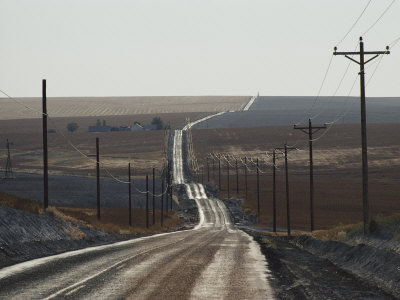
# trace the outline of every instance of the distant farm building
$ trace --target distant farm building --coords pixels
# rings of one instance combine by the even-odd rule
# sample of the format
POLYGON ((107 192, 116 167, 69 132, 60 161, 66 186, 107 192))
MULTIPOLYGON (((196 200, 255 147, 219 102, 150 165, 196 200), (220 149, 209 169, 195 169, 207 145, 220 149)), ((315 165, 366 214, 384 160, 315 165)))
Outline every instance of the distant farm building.
POLYGON ((107 126, 105 120, 103 120, 103 124, 102 125, 99 119, 98 119, 96 123, 97 124, 93 126, 89 126, 88 130, 90 131, 88 132, 107 132, 111 131, 111 126, 107 126))
POLYGON ((89 126, 88 130, 90 131, 88 132, 107 132, 111 131, 111 127, 109 126, 89 126))

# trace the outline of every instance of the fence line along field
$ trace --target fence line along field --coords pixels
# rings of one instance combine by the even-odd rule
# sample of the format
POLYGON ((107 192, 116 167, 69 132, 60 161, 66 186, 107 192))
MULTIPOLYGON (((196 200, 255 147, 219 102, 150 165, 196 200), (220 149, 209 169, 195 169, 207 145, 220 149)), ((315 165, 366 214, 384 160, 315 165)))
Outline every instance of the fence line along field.
MULTIPOLYGON (((272 157, 266 155, 266 150, 270 156, 274 147, 282 147, 285 141, 290 145, 298 141, 297 147, 301 151, 291 151, 288 155, 290 203, 292 229, 310 230, 309 199, 309 168, 307 138, 290 126, 270 126, 272 127, 192 130, 194 147, 200 167, 206 172, 206 157, 210 152, 228 154, 243 158, 246 156, 260 159, 260 212, 259 225, 272 227, 272 157)), ((336 225, 362 222, 361 150, 359 125, 351 125, 337 125, 330 130, 324 138, 314 143, 314 212, 316 229, 325 229, 336 225)), ((400 124, 369 124, 368 128, 369 140, 369 195, 371 216, 388 215, 399 212, 400 178, 400 137, 392 133, 400 131, 400 124)), ((286 228, 286 211, 285 172, 283 155, 277 161, 277 223, 279 228, 286 228)), ((257 197, 255 165, 249 162, 248 191, 248 197, 243 206, 257 214, 257 197)), ((221 164, 222 175, 220 197, 227 197, 227 171, 226 162, 222 159, 221 164)), ((245 198, 244 166, 239 162, 239 198, 245 198)), ((236 197, 236 169, 230 166, 230 197, 236 197)), ((215 160, 216 175, 210 174, 211 180, 218 184, 218 164, 215 160)), ((235 160, 230 158, 231 165, 235 166, 235 160)))
MULTIPOLYGON (((128 115, 150 114, 173 113, 212 112, 239 110, 248 102, 250 96, 161 96, 155 97, 147 96, 145 97, 93 97, 47 98, 47 108, 48 112, 51 117, 68 117, 91 116, 128 115)), ((17 98, 14 100, 6 98, 0 98, 2 108, 0 112, 0 120, 11 119, 36 118, 41 117, 41 98, 17 98), (28 110, 26 107, 33 108, 28 110)))

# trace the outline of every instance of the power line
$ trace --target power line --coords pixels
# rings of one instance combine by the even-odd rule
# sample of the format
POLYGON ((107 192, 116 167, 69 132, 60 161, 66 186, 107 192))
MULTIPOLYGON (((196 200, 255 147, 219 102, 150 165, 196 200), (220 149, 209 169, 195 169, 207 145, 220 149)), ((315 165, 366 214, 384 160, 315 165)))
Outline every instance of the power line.
MULTIPOLYGON (((309 111, 308 115, 310 115, 312 112, 316 104, 320 97, 320 95, 324 85, 332 63, 334 55, 331 55, 328 65, 326 70, 322 81, 317 94, 314 99, 314 101, 309 111)), ((301 119, 294 125, 299 125, 303 123, 303 121, 307 119, 306 117, 301 119)))
MULTIPOLYGON (((63 138, 73 149, 86 159, 97 165, 97 161, 93 159, 83 152, 60 130, 59 129, 54 120, 50 117, 49 113, 44 113, 24 104, 12 97, 8 94, 2 90, 0 88, 0 92, 10 99, 11 100, 12 100, 23 107, 34 112, 38 113, 43 116, 47 116, 48 120, 51 122, 55 129, 57 134, 63 138)), ((112 165, 103 161, 99 163, 103 170, 114 180, 120 183, 126 184, 130 184, 128 183, 130 182, 121 180, 112 174, 105 166, 107 164, 112 165)), ((143 193, 147 193, 139 190, 135 188, 138 192, 143 193)), ((158 195, 154 195, 159 198, 162 194, 158 195)))
MULTIPOLYGON (((323 137, 328 133, 335 123, 336 123, 341 119, 345 117, 350 110, 351 109, 347 109, 347 111, 339 117, 339 113, 338 113, 336 118, 333 121, 329 122, 325 122, 328 126, 326 130, 319 136, 318 137, 313 139, 312 142, 313 142, 317 141, 323 137)), ((350 98, 350 95, 352 91, 353 90, 359 76, 360 75, 357 75, 347 96, 347 103, 350 98)))
POLYGON ((12 100, 21 106, 25 108, 41 115, 43 115, 43 112, 26 105, 16 99, 12 97, 2 90, 0 88, 0 92, 3 94, 11 100, 12 100))
POLYGON ((397 38, 390 43, 389 44, 390 48, 394 48, 400 40, 400 37, 397 38))
POLYGON ((337 46, 339 46, 350 33, 354 28, 361 18, 369 6, 372 1, 373 0, 369 0, 368 2, 359 16, 347 32, 342 38, 336 45, 337 46))
POLYGON ((379 22, 388 11, 395 2, 397 0, 392 0, 392 1, 383 12, 373 24, 362 34, 361 35, 361 36, 365 36, 375 25, 379 22))
MULTIPOLYGON (((348 62, 347 66, 333 94, 333 95, 330 96, 329 99, 322 110, 309 118, 313 120, 319 116, 326 110, 327 104, 331 102, 332 100, 337 94, 342 85, 347 74, 349 70, 351 63, 352 62, 348 62)), ((354 50, 355 52, 358 48, 358 42, 354 50)))

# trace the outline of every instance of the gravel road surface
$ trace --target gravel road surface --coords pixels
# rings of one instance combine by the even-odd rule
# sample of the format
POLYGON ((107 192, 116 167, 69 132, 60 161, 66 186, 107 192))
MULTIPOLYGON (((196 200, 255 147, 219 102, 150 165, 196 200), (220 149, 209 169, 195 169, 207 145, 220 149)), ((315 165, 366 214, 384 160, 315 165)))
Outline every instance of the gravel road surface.
POLYGON ((265 299, 274 298, 268 280, 266 261, 258 245, 250 236, 234 227, 225 206, 220 200, 206 198, 202 185, 188 184, 186 187, 198 204, 201 218, 198 226, 193 230, 164 234, 75 251, 14 265, 0 270, 0 299, 123 299, 265 299))

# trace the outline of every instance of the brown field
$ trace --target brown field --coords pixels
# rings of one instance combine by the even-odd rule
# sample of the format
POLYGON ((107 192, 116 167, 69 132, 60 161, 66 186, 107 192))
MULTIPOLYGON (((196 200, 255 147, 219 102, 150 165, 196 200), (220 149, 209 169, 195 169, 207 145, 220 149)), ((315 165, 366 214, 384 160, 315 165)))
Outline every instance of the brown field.
MULTIPOLYGON (((193 130, 194 149, 198 158, 203 158, 210 152, 233 154, 242 157, 247 156, 260 157, 260 214, 259 225, 272 227, 272 159, 264 153, 271 153, 272 147, 281 147, 286 139, 289 145, 295 143, 298 138, 300 151, 292 151, 288 154, 291 228, 309 230, 309 185, 307 136, 289 127, 264 127, 266 128, 209 129, 193 130)), ((316 229, 329 228, 336 225, 360 222, 362 217, 361 155, 359 125, 337 125, 328 132, 325 137, 314 143, 314 175, 315 201, 314 212, 316 229)), ((392 134, 400 129, 400 124, 372 124, 368 126, 369 150, 369 194, 371 215, 387 215, 400 211, 400 136, 392 134)), ((277 163, 277 223, 279 228, 286 228, 286 204, 284 162, 282 155, 277 163)), ((256 175, 254 166, 250 162, 249 166, 252 170, 248 177, 248 197, 244 204, 245 208, 257 213, 256 175)), ((239 162, 239 197, 245 197, 244 174, 243 166, 239 162)), ((230 197, 236 197, 236 171, 230 167, 230 197)), ((221 179, 221 197, 227 197, 227 178, 224 174, 221 179)), ((218 185, 217 163, 215 163, 216 174, 214 182, 218 185)), ((213 180, 212 165, 210 160, 210 180, 213 180)), ((200 164, 206 170, 205 161, 200 159, 200 164)), ((226 162, 222 169, 226 175, 226 162)), ((207 181, 207 174, 205 170, 204 180, 207 181)), ((235 161, 231 160, 233 166, 235 161)))
MULTIPOLYGON (((181 114, 173 113, 169 114, 122 116, 52 118, 48 123, 48 129, 55 129, 57 133, 48 133, 49 161, 49 172, 53 174, 66 174, 95 176, 95 138, 99 136, 101 161, 114 175, 126 175, 127 163, 131 162, 135 175, 142 175, 150 172, 151 168, 159 168, 165 156, 164 151, 165 131, 119 132, 93 133, 88 132, 88 126, 95 124, 97 119, 106 120, 108 125, 117 127, 125 125, 130 125, 135 121, 148 125, 155 116, 159 116, 166 124, 170 124, 171 128, 182 128, 186 123, 186 116, 193 120, 203 117, 209 113, 189 113, 181 114), (66 125, 70 122, 76 122, 80 128, 74 133, 67 132, 66 125), (79 149, 82 153, 92 157, 88 159, 78 152, 70 145, 69 141, 79 149)), ((0 120, 0 139, 1 143, 0 154, 0 169, 5 168, 6 156, 5 142, 7 138, 14 143, 11 147, 13 170, 21 172, 41 172, 42 166, 42 119, 23 119, 19 120, 0 120)))
MULTIPOLYGON (((148 96, 146 97, 84 97, 54 98, 48 97, 47 101, 48 113, 51 117, 107 116, 118 115, 163 114, 170 113, 211 112, 238 110, 244 106, 251 96, 165 96, 154 97, 148 96)), ((1 107, 0 116, 0 120, 12 119, 37 118, 41 118, 41 98, 19 98, 13 99, 0 98, 1 107)))

